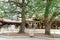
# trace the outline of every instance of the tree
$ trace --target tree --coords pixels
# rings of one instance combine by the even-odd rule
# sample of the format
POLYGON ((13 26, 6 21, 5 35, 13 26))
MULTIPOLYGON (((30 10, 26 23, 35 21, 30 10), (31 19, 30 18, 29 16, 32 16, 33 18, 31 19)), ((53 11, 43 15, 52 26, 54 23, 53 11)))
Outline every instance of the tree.
POLYGON ((49 16, 49 11, 51 4, 52 0, 47 0, 45 12, 44 16, 45 18, 45 24, 44 22, 45 26, 45 34, 48 34, 49 36, 50 32, 50 28, 51 24, 49 23, 48 14, 49 16))
POLYGON ((19 31, 19 33, 24 33, 25 27, 25 19, 26 21, 25 16, 25 9, 26 7, 25 0, 22 0, 22 12, 21 13, 22 17, 22 21, 20 29, 21 28, 19 31))
POLYGON ((52 14, 48 12, 51 12, 49 10, 51 7, 51 3, 52 5, 53 0, 47 0, 47 2, 45 12, 44 16, 45 18, 45 23, 44 21, 45 25, 45 34, 50 35, 50 30, 52 22, 53 22, 58 15, 60 15, 60 13, 55 11, 55 13, 54 11, 52 15, 49 19, 49 14, 52 14))
POLYGON ((9 0, 9 3, 11 3, 11 2, 17 6, 18 7, 22 9, 21 13, 22 17, 21 15, 22 21, 21 26, 19 32, 20 33, 24 33, 25 25, 25 19, 26 21, 25 16, 26 12, 25 9, 28 3, 25 2, 25 0, 22 0, 21 4, 19 1, 21 0, 18 0, 14 1, 16 0, 13 1, 9 0))
MULTIPOLYGON (((60 1, 60 0, 22 0, 22 2, 18 2, 21 0, 17 0, 11 1, 12 0, 8 1, 9 4, 10 2, 11 6, 13 5, 17 5, 15 6, 16 8, 16 6, 20 8, 21 11, 18 11, 21 13, 22 17, 22 22, 21 27, 19 32, 20 32, 24 33, 25 25, 24 27, 25 23, 26 15, 30 15, 28 16, 31 17, 34 15, 36 15, 37 20, 38 19, 42 18, 40 19, 44 19, 45 29, 45 34, 51 35, 50 34, 50 28, 52 23, 56 18, 56 17, 60 15, 59 10, 60 10, 59 6, 58 8, 57 5, 60 1), (27 3, 24 2, 27 1, 27 3), (42 15, 41 16, 41 14, 42 14, 42 15)), ((17 12, 13 10, 17 9, 15 8, 14 8, 14 9, 10 11, 11 13, 14 12, 12 13, 17 12)), ((11 9, 10 7, 9 11, 11 9)), ((12 7, 12 8, 13 8, 14 7, 12 7)))
MULTIPOLYGON (((43 14, 44 17, 44 25, 45 25, 45 34, 50 35, 50 28, 51 28, 51 25, 53 21, 55 20, 55 18, 60 15, 59 10, 58 10, 60 8, 56 7, 57 5, 60 1, 59 0, 44 0, 42 1, 42 0, 36 0, 33 2, 35 4, 31 6, 29 6, 30 9, 32 9, 29 11, 34 12, 32 13, 33 16, 34 14, 39 14, 37 15, 37 19, 39 16, 38 16, 40 13, 43 14), (43 1, 45 1, 43 2, 43 1), (44 3, 45 2, 45 4, 44 3), (38 8, 36 9, 36 8, 38 8), (42 2, 42 3, 41 2, 42 2), (34 8, 34 9, 33 9, 34 8), (42 9, 42 10, 41 9, 42 9), (31 10, 32 10, 32 11, 31 10), (40 11, 40 12, 39 12, 40 11), (41 12, 42 12, 42 13, 41 12)), ((31 15, 31 14, 30 14, 31 15)), ((32 16, 31 17, 32 17, 32 16)))

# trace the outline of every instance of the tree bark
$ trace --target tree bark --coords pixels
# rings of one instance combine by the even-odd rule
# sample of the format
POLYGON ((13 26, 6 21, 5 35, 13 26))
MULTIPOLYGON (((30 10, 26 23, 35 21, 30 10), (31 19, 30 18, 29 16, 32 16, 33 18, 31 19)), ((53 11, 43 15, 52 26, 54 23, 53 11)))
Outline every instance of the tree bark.
POLYGON ((25 14, 22 13, 22 21, 21 26, 19 32, 20 33, 26 33, 24 32, 25 28, 25 14))
POLYGON ((45 25, 45 33, 46 35, 50 35, 50 31, 51 25, 47 23, 45 25))
POLYGON ((26 0, 22 0, 22 9, 21 16, 22 14, 21 18, 22 16, 22 21, 21 26, 19 32, 20 33, 26 33, 24 32, 25 28, 25 18, 26 20, 25 15, 25 8, 24 1, 26 0))
POLYGON ((45 20, 44 25, 45 23, 45 34, 50 35, 50 30, 51 24, 49 22, 49 11, 51 4, 52 0, 45 0, 47 1, 46 5, 45 14, 44 15, 45 19, 43 20, 45 20))

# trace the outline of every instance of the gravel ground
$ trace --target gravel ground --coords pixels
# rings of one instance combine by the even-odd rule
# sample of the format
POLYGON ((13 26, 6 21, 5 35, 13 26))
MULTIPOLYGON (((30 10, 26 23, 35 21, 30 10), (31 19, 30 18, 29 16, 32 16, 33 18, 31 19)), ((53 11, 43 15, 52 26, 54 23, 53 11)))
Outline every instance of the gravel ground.
POLYGON ((47 38, 37 37, 33 37, 23 36, 19 37, 21 36, 12 36, 14 37, 10 36, 0 36, 0 40, 60 40, 60 38, 47 38))

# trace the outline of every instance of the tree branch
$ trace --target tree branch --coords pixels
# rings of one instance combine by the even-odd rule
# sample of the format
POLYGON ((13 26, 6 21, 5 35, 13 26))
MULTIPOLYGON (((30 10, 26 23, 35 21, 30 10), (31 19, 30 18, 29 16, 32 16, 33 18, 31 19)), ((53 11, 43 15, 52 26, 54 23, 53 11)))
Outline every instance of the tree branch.
POLYGON ((8 1, 8 3, 12 3, 19 7, 22 7, 22 3, 17 2, 13 1, 8 1))
POLYGON ((51 23, 55 20, 55 16, 56 18, 59 14, 60 16, 60 13, 54 12, 50 19, 49 23, 51 23))

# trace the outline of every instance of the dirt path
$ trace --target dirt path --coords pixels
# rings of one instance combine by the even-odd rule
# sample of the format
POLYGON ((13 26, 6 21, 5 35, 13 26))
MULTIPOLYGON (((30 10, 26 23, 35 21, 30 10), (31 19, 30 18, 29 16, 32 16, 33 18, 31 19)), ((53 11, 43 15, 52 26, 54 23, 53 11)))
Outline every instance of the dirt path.
MULTIPOLYGON (((58 34, 56 34, 46 35, 42 33, 35 33, 34 36, 41 37, 53 38, 60 38, 60 35, 58 34)), ((23 34, 25 33, 20 34, 16 33, 5 33, 0 35, 7 36, 29 36, 29 34, 27 33, 23 34)))

